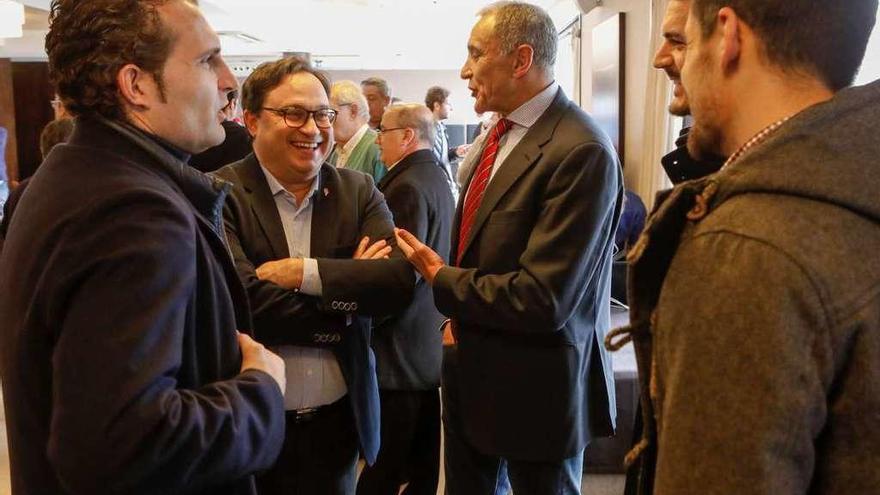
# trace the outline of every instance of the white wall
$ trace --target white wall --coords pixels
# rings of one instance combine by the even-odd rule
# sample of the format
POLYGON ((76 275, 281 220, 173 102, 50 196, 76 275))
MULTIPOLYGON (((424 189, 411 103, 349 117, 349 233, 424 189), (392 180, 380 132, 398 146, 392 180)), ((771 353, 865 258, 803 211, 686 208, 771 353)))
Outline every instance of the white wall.
POLYGON ((425 94, 430 87, 436 85, 441 86, 450 91, 449 100, 453 108, 448 123, 457 124, 477 123, 478 119, 473 109, 474 100, 470 95, 466 82, 460 78, 458 70, 382 70, 368 71, 326 70, 332 81, 345 80, 351 80, 357 83, 371 76, 381 77, 388 81, 392 88, 392 96, 400 98, 405 102, 424 103, 425 94))
MULTIPOLYGON (((868 45, 862 68, 855 82, 856 85, 861 85, 880 79, 880 21, 874 29, 868 45)), ((878 20, 880 20, 880 9, 878 9, 878 20)))

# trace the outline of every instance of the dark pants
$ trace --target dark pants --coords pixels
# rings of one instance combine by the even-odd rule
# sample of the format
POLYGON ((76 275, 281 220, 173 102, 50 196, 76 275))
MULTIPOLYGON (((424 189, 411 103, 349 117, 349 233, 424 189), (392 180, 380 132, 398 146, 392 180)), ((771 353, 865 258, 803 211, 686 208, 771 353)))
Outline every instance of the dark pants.
POLYGON ((511 488, 516 495, 542 495, 546 494, 573 495, 580 494, 583 460, 583 451, 570 458, 547 462, 539 462, 510 459, 481 453, 469 443, 463 432, 462 425, 467 419, 460 416, 457 401, 457 356, 454 348, 444 348, 442 381, 444 438, 445 442, 444 457, 446 495, 506 495, 511 488))
POLYGON ((440 409, 439 391, 435 389, 427 391, 402 391, 380 390, 381 410, 381 447, 375 464, 364 469, 358 482, 357 495, 398 495, 401 485, 408 482, 404 495, 436 495, 439 477, 440 409))
POLYGON ((258 492, 262 495, 352 495, 355 491, 356 469, 358 457, 358 439, 349 398, 347 396, 332 404, 321 408, 313 415, 303 417, 292 411, 286 412, 286 433, 281 453, 273 467, 257 479, 258 492))

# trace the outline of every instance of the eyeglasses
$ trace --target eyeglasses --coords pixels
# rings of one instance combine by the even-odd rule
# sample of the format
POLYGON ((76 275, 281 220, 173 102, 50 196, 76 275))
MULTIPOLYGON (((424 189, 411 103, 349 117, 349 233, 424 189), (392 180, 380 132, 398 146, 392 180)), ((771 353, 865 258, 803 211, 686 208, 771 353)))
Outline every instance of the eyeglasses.
POLYGON ((398 130, 405 130, 409 128, 405 127, 385 128, 380 127, 378 130, 378 134, 382 134, 393 131, 398 130))
POLYGON ((337 117, 337 113, 334 109, 325 108, 312 111, 295 106, 279 108, 262 107, 263 110, 269 111, 281 117, 286 125, 291 128, 300 128, 307 122, 310 117, 313 117, 316 127, 324 129, 331 127, 337 117))

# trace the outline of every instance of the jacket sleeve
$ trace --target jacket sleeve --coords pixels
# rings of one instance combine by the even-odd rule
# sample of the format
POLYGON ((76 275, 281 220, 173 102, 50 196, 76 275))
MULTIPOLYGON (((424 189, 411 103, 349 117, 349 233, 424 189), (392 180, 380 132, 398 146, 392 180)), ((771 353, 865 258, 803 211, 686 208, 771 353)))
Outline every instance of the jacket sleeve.
MULTIPOLYGON (((393 313, 408 306, 413 296, 415 281, 414 271, 399 249, 395 245, 389 260, 354 260, 349 257, 354 253, 349 253, 347 258, 317 258, 323 289, 321 305, 324 310, 334 312, 354 312, 366 316, 380 316, 393 313)), ((392 215, 382 195, 375 187, 370 176, 362 174, 364 184, 359 189, 360 210, 362 215, 358 240, 368 235, 372 242, 383 238, 394 244, 392 215)))
POLYGON ((295 291, 289 290, 269 281, 261 280, 256 276, 256 267, 244 249, 247 241, 244 223, 246 213, 249 209, 249 205, 243 203, 237 194, 231 194, 227 199, 224 209, 224 216, 226 239, 239 276, 248 293, 256 337, 262 344, 270 345, 336 346, 347 336, 345 316, 341 314, 330 314, 320 309, 320 299, 295 291))
MULTIPOLYGON (((271 465, 279 452, 284 430, 282 395, 276 383, 263 372, 250 371, 194 388, 181 388, 177 379, 187 341, 193 340, 192 295, 197 282, 195 220, 159 192, 140 191, 104 201, 58 239, 59 255, 48 261, 55 276, 46 310, 59 327, 53 347, 51 384, 52 400, 47 456, 69 493, 190 493, 208 486, 232 482, 271 465)), ((224 304, 220 301, 200 301, 196 304, 224 304)), ((228 328, 228 339, 234 339, 235 328, 228 328)))
POLYGON ((655 408, 658 419, 659 449, 655 493, 756 494, 796 495, 809 492, 816 452, 814 446, 828 414, 825 390, 830 389, 834 374, 829 325, 820 296, 807 273, 782 252, 757 240, 728 233, 705 233, 683 244, 670 268, 660 296, 654 332, 654 367, 655 408))
POLYGON ((518 270, 502 273, 489 273, 492 267, 464 268, 445 266, 439 270, 433 284, 435 303, 442 313, 455 316, 463 322, 473 322, 496 331, 516 333, 554 332, 562 328, 577 308, 587 288, 598 275, 613 238, 619 215, 622 184, 618 162, 608 147, 592 142, 576 147, 563 158, 543 187, 534 191, 539 212, 527 237, 526 249, 517 257, 518 270))

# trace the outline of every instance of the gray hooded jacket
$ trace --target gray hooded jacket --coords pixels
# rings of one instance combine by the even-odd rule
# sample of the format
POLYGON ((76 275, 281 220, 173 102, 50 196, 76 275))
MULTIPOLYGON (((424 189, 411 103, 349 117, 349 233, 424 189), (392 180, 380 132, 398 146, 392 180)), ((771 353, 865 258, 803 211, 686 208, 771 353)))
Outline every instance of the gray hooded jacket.
POLYGON ((880 494, 880 255, 880 81, 867 86, 844 90, 831 100, 803 111, 728 168, 712 176, 680 185, 660 201, 631 257, 630 292, 632 326, 610 337, 609 343, 622 336, 634 339, 639 363, 645 437, 631 454, 641 468, 639 494, 792 494, 835 495, 880 494))

